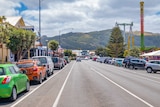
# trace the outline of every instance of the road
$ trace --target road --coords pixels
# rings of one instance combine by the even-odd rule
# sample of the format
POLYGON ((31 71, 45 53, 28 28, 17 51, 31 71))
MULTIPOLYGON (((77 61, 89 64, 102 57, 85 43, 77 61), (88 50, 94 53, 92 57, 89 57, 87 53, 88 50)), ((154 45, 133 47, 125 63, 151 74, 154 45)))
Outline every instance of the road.
POLYGON ((40 85, 36 85, 32 84, 31 89, 28 93, 24 93, 20 94, 18 99, 14 102, 9 102, 4 100, 0 100, 0 107, 160 107, 160 103, 159 99, 160 93, 160 74, 149 74, 144 70, 131 70, 120 67, 115 66, 96 62, 89 60, 82 60, 81 62, 77 62, 73 61, 71 62, 61 70, 55 70, 56 72, 50 77, 40 85))

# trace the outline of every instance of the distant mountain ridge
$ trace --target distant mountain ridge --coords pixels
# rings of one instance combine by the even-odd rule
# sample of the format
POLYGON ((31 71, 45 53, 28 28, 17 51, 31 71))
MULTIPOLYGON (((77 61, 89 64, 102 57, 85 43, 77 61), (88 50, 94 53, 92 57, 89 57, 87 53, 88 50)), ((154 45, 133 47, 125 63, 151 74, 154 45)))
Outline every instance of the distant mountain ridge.
MULTIPOLYGON (((70 33, 63 34, 59 37, 59 36, 50 37, 44 36, 43 35, 41 40, 43 45, 46 45, 46 40, 55 40, 59 42, 59 38, 60 38, 60 43, 61 47, 65 48, 66 49, 75 49, 90 50, 94 50, 98 47, 105 47, 108 43, 112 30, 113 29, 106 29, 108 30, 97 31, 85 33, 79 33, 81 32, 74 33, 70 32, 70 33)), ((145 32, 144 37, 145 46, 151 46, 160 47, 160 34, 158 33, 145 32)), ((138 31, 134 31, 136 32, 133 32, 135 44, 135 46, 140 46, 140 32, 138 31)), ((127 40, 129 34, 127 32, 126 35, 126 39, 125 43, 128 43, 127 40)))

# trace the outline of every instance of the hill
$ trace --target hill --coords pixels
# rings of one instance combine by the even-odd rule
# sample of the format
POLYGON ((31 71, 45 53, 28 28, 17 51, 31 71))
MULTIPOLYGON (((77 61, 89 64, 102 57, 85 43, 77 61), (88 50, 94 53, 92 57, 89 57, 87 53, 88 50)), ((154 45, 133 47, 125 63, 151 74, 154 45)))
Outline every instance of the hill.
MULTIPOLYGON (((108 29, 108 30, 97 31, 85 33, 75 33, 69 32, 71 33, 62 34, 61 36, 57 36, 53 37, 42 36, 42 44, 46 45, 46 40, 55 40, 59 42, 59 37, 60 39, 60 44, 63 48, 68 49, 75 49, 90 50, 94 50, 98 47, 105 47, 108 43, 111 33, 112 29, 108 29)), ((144 36, 145 46, 151 46, 160 47, 160 42, 159 44, 160 38, 160 34, 157 33, 145 32, 145 38, 144 36)), ((140 46, 140 32, 136 31, 134 32, 133 33, 135 43, 135 46, 140 46)), ((127 32, 126 34, 126 38, 128 38, 127 35, 129 35, 127 32)), ((127 39, 126 42, 127 44, 127 39)))

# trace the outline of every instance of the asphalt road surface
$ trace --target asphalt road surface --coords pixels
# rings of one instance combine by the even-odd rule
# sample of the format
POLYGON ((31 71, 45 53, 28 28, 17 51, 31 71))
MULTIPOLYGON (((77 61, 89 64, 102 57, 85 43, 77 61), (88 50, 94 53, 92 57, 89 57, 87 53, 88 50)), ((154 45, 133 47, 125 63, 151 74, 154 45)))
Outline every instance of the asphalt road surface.
POLYGON ((146 70, 132 70, 121 67, 95 62, 91 60, 83 60, 80 62, 73 61, 60 70, 55 70, 56 72, 50 77, 40 85, 32 84, 30 92, 20 94, 18 98, 15 102, 9 102, 5 100, 0 100, 0 107, 160 107, 160 73, 152 74, 146 73, 146 70))

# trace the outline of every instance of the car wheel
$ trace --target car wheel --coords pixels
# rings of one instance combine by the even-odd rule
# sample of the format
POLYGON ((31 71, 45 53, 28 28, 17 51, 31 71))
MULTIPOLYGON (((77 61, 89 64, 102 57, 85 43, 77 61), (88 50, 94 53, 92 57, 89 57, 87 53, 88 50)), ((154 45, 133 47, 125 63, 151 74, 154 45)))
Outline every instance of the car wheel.
POLYGON ((47 72, 46 71, 44 80, 47 80, 48 76, 47 72))
POLYGON ((39 80, 39 84, 43 83, 42 82, 42 75, 40 74, 39 80))
POLYGON ((152 68, 147 68, 147 72, 150 73, 152 73, 152 68))
POLYGON ((54 68, 52 71, 52 76, 54 73, 54 68))
POLYGON ((15 87, 13 87, 10 99, 11 101, 15 101, 17 98, 17 91, 15 87))
POLYGON ((58 69, 59 69, 60 71, 61 67, 60 65, 58 69))
POLYGON ((158 71, 153 71, 153 73, 156 73, 158 71))
POLYGON ((49 70, 46 71, 49 78, 50 75, 50 71, 49 70))
POLYGON ((30 89, 30 84, 28 80, 26 83, 26 91, 27 93, 30 89))
POLYGON ((129 66, 130 69, 134 69, 134 66, 132 65, 129 66))

